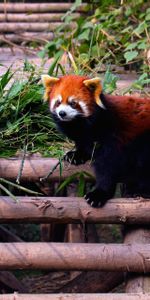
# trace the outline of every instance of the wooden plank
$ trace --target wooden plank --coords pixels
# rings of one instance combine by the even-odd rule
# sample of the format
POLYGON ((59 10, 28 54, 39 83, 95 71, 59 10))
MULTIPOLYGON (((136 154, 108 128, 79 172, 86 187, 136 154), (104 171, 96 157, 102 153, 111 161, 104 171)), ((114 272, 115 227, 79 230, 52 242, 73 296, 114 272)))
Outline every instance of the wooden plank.
POLYGON ((117 224, 149 224, 150 216, 150 200, 143 199, 143 198, 135 200, 127 198, 109 200, 104 207, 100 208, 93 208, 87 204, 83 198, 73 197, 35 197, 37 196, 29 197, 17 197, 18 202, 14 202, 10 197, 4 196, 0 196, 0 223, 49 223, 53 222, 60 223, 88 223, 117 224))
POLYGON ((130 294, 125 294, 121 293, 117 294, 112 293, 106 294, 21 294, 16 293, 12 294, 6 294, 0 295, 0 300, 46 300, 150 300, 150 294, 140 294, 136 293, 130 294))
MULTIPOLYGON (((21 12, 25 12, 29 13, 38 12, 38 13, 43 12, 60 12, 67 11, 71 8, 73 4, 71 3, 64 3, 60 2, 62 3, 0 3, 0 12, 21 12)), ((77 8, 77 11, 84 11, 85 7, 86 7, 86 3, 77 8)))
POLYGON ((107 244, 63 243, 52 243, 32 242, 26 243, 0 243, 0 270, 30 269, 55 270, 74 270, 81 271, 79 270, 110 271, 134 272, 145 273, 150 272, 150 244, 107 244))

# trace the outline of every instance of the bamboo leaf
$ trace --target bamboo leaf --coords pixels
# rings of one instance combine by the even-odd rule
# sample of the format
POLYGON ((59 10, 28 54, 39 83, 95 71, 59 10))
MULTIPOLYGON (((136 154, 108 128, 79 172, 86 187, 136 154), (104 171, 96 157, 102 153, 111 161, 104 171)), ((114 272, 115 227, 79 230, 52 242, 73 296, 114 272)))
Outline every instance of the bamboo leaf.
POLYGON ((0 91, 2 92, 12 77, 13 75, 12 71, 11 73, 11 68, 7 68, 9 69, 5 72, 6 73, 2 75, 0 82, 0 91))
POLYGON ((85 184, 85 180, 84 173, 81 173, 79 176, 79 181, 77 191, 77 196, 79 197, 83 197, 84 196, 85 184))

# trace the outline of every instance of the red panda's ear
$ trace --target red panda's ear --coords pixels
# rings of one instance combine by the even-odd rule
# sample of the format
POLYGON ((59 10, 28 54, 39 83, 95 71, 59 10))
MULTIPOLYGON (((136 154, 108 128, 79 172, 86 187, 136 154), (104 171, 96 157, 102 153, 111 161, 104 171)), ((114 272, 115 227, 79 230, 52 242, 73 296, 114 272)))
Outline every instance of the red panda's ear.
POLYGON ((100 78, 96 77, 95 78, 84 80, 83 83, 86 87, 94 93, 94 99, 97 105, 98 105, 103 108, 104 108, 104 106, 102 102, 101 101, 100 96, 102 89, 101 81, 100 78))
POLYGON ((44 99, 46 101, 48 100, 49 96, 49 94, 51 90, 55 83, 59 81, 59 78, 52 77, 48 75, 44 75, 46 74, 42 75, 41 76, 42 82, 45 88, 44 99))

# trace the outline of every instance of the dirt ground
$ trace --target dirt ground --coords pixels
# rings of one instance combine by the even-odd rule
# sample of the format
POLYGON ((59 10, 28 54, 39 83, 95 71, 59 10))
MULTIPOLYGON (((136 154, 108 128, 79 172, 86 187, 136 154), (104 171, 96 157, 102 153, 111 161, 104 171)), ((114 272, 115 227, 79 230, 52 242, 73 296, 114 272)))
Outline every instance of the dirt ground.
MULTIPOLYGON (((43 72, 43 73, 47 73, 52 61, 52 59, 48 59, 42 60, 42 59, 38 57, 38 51, 34 50, 30 50, 26 51, 18 48, 2 47, 0 49, 0 76, 5 73, 8 67, 12 66, 12 68, 16 73, 15 79, 24 79, 25 77, 25 72, 23 71, 24 65, 24 61, 27 60, 32 64, 35 66, 35 70, 36 70, 38 74, 43 72)), ((126 74, 118 74, 116 75, 120 78, 117 82, 117 89, 118 93, 123 89, 125 89, 130 86, 137 77, 138 76, 134 73, 128 73, 126 74)), ((65 59, 62 62, 62 64, 66 64, 65 59)))

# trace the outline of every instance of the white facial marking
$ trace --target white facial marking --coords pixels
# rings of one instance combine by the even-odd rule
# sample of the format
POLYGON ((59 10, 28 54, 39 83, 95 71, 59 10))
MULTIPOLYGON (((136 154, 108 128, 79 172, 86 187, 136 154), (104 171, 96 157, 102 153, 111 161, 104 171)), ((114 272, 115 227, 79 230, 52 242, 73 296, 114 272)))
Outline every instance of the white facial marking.
POLYGON ((71 96, 68 98, 68 102, 72 103, 71 102, 73 101, 78 103, 81 108, 83 112, 83 113, 86 117, 90 115, 89 109, 88 108, 85 102, 81 100, 77 100, 75 96, 71 96))
POLYGON ((84 101, 79 101, 79 104, 85 116, 89 116, 90 114, 89 110, 86 104, 87 103, 82 102, 84 101))
POLYGON ((63 96, 59 95, 56 97, 51 99, 50 104, 50 111, 53 112, 54 111, 54 107, 57 101, 59 101, 61 104, 62 98, 62 97, 63 96))
POLYGON ((65 104, 60 104, 55 110, 56 113, 60 120, 65 121, 69 121, 73 119, 78 115, 79 115, 79 112, 75 109, 70 106, 71 105, 65 104), (65 113, 66 113, 66 115, 62 117, 61 116, 59 113, 61 112, 61 111, 65 113))

